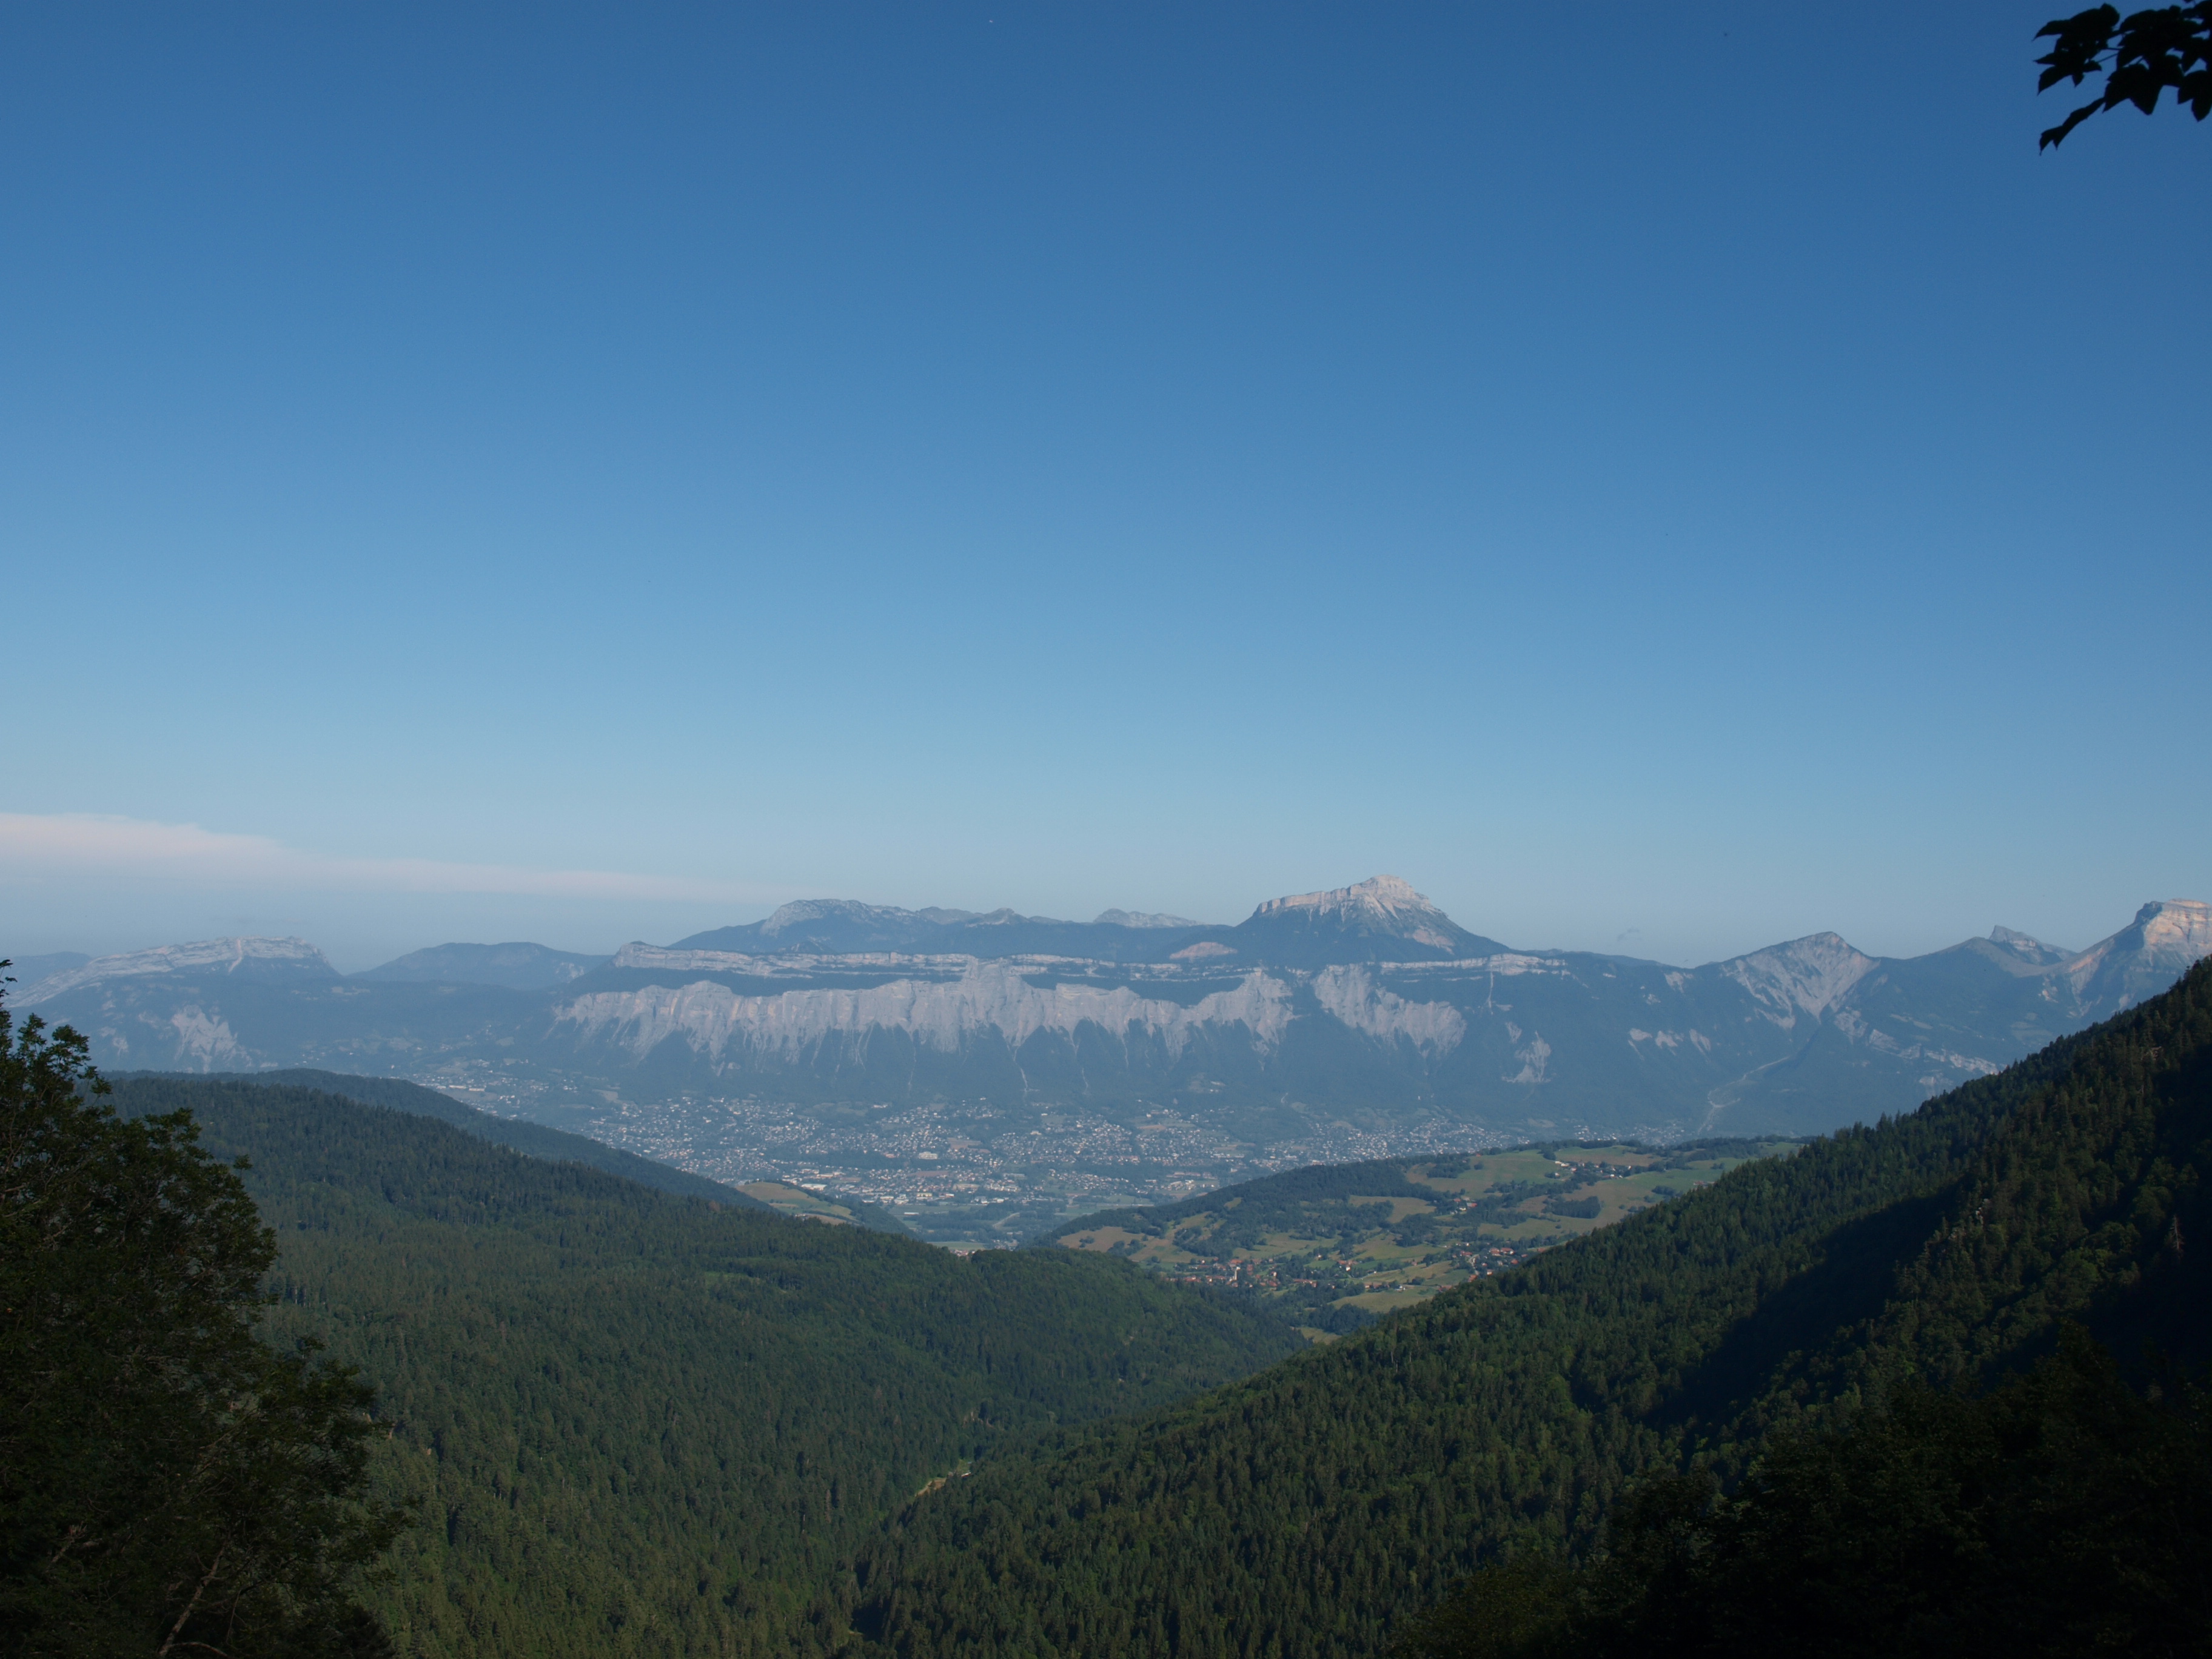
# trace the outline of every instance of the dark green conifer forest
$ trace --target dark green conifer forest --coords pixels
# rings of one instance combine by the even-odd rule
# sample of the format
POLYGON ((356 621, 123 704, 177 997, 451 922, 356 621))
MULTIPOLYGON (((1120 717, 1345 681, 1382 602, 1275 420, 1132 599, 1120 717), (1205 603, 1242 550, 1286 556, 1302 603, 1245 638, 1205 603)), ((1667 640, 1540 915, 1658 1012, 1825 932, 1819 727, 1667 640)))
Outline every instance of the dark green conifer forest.
POLYGON ((372 1467, 378 1492, 420 1507, 372 1598, 404 1651, 470 1656, 764 1653, 836 1644, 841 1631, 811 1627, 817 1593, 888 1511, 981 1454, 1050 1425, 1152 1407, 1248 1371, 1301 1346, 1288 1328, 1107 1261, 1065 1253, 987 1253, 963 1259, 917 1242, 666 1195, 595 1170, 527 1158, 442 1124, 301 1089, 136 1079, 115 1090, 126 1114, 191 1109, 211 1149, 252 1156, 244 1180, 280 1241, 271 1337, 316 1334, 374 1382, 387 1438, 372 1467))
POLYGON ((1902 1389, 1990 1384, 2056 1352, 2063 1321, 2077 1321, 2142 1382, 2146 1339, 2185 1365, 2206 1357, 2212 1296, 2203 1251, 2212 1158, 2212 964, 2201 964, 2162 998, 1902 1117, 1735 1170, 1717 1184, 1151 1419, 1063 1433, 1038 1456, 995 1461, 969 1481, 915 1504, 860 1561, 854 1620, 872 1642, 901 1656, 1177 1654, 1348 1656, 1382 1653, 1469 1571, 1507 1554, 1588 1553, 1601 1546, 1607 1516, 1638 1485, 1693 1469, 1734 1485, 1775 1431, 1814 1433, 1876 1414, 1902 1389))
POLYGON ((1069 1249, 950 1255, 915 1241, 650 1188, 603 1170, 527 1156, 441 1122, 295 1085, 143 1078, 88 1096, 66 1037, 16 1054, 6 1193, 9 1374, 0 1436, 7 1553, 0 1614, 25 1652, 161 1651, 162 1620, 220 1653, 493 1655, 1219 1655, 1437 1659, 1626 1652, 2200 1650, 2212 1624, 2205 1398, 2191 1379, 2212 1351, 2212 1279, 2195 1243, 2212 1229, 2212 963, 2153 1002, 1899 1119, 1815 1141, 1317 1348, 1263 1313, 1069 1249), (167 1519, 170 1473, 195 1458, 222 1476, 186 1526, 167 1519), (264 1533, 264 1577, 225 1578, 227 1514, 241 1550, 264 1533), (166 1371, 132 1358, 173 1327, 186 1333, 166 1371), (106 1549, 71 1559, 81 1511, 106 1549), (164 1298, 197 1314, 166 1327, 147 1313, 164 1298))
POLYGON ((2078 1325, 2066 1326, 2060 1352, 1987 1393, 1908 1382, 1836 1431, 1788 1430, 1771 1437, 1745 1481, 1724 1492, 1705 1469, 1644 1481, 1607 1522, 1602 1549, 1577 1560, 1528 1552, 1480 1569, 1406 1632, 1397 1659, 1595 1659, 1657 1655, 1964 1656, 2201 1652, 2212 1603, 2212 1423, 2199 1390, 2132 1389, 2078 1325))

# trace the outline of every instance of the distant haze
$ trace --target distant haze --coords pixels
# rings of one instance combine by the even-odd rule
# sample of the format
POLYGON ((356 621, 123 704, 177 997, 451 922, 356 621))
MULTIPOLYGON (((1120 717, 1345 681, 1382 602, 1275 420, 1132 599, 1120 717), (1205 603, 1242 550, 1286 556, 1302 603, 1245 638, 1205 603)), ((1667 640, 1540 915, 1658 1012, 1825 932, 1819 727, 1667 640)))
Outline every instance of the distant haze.
MULTIPOLYGON (((24 818, 0 815, 0 952, 21 959, 57 951, 100 955, 202 938, 257 935, 312 938, 342 972, 357 972, 454 940, 532 940, 564 952, 603 957, 636 939, 661 944, 763 920, 789 900, 763 886, 757 898, 685 896, 683 879, 550 871, 534 892, 528 871, 495 871, 496 891, 470 890, 495 880, 409 860, 358 861, 365 869, 293 855, 268 856, 269 884, 251 887, 257 842, 245 858, 131 857, 105 853, 72 861, 52 850, 74 826, 67 817, 45 821, 35 837, 19 833, 24 818)), ((1925 871, 1900 870, 1893 895, 1855 892, 1849 871, 1820 871, 1781 895, 1748 878, 1699 890, 1656 871, 1652 893, 1626 893, 1618 872, 1592 891, 1539 892, 1528 882, 1481 883, 1473 900, 1424 875, 1419 884, 1468 927, 1520 948, 1594 951, 1686 965, 1717 961, 1786 939, 1832 930, 1877 955, 1914 955, 2002 927, 2075 949, 2103 934, 2159 886, 2146 882, 2096 906, 2060 902, 2045 890, 1998 893, 1984 873, 1943 891, 1925 871), (1645 919, 1625 937, 1614 917, 1624 912, 1645 919)), ((1073 883, 1041 903, 998 903, 991 893, 893 895, 830 892, 808 896, 976 916, 1006 908, 1024 915, 1091 918, 1142 928, 1240 921, 1278 894, 1221 886, 1213 902, 1103 905, 1073 883)), ((2163 896, 2185 897, 2190 890, 2168 883, 2163 896)), ((1200 884, 1184 877, 1176 885, 1188 894, 1200 884)))

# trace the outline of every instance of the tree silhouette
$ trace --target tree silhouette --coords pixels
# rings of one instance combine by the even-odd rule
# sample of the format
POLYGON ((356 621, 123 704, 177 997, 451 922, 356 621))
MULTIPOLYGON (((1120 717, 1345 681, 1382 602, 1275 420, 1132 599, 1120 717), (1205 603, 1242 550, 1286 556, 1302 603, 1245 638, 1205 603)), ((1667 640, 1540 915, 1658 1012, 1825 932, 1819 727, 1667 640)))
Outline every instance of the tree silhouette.
POLYGON ((2077 87, 2093 75, 2106 76, 2104 92, 2041 134, 2039 149, 2059 144, 2079 125, 2096 112, 2130 103, 2147 115, 2154 111, 2163 91, 2172 88, 2175 103, 2189 106, 2200 122, 2212 112, 2212 0, 2199 0, 2198 4, 2141 10, 2123 19, 2116 8, 2107 3, 2046 24, 2035 38, 2053 38, 2052 51, 2036 61, 2044 67, 2039 93, 2067 80, 2077 87))

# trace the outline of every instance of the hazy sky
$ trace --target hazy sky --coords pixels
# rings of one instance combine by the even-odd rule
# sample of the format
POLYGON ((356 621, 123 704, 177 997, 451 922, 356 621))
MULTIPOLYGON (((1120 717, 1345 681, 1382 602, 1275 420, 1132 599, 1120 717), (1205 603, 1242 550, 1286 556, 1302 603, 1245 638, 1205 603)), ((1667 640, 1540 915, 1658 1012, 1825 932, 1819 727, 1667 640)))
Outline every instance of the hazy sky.
POLYGON ((2076 946, 2118 928, 2145 898, 2212 896, 2211 414, 2212 123, 2111 114, 2040 156, 2031 37, 2053 3, 1873 6, 58 4, 0 10, 0 590, 9 728, 0 815, 0 951, 112 950, 239 931, 305 933, 349 969, 444 939, 665 939, 807 895, 1086 916, 1109 904, 1234 921, 1262 898, 1395 872, 1488 935, 1694 962, 1831 927, 1870 951, 1922 951, 2003 922, 2076 946))

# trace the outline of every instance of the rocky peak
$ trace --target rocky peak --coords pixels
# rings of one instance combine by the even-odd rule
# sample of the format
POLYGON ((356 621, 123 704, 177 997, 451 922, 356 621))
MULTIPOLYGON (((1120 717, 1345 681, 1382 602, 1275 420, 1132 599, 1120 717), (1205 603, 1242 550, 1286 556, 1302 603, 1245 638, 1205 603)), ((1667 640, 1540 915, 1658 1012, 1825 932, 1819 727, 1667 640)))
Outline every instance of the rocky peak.
POLYGON ((1241 952, 1291 965, 1303 965, 1309 956, 1316 962, 1488 955, 1504 948, 1466 931, 1402 878, 1383 874, 1345 888, 1286 896, 1262 902, 1243 923, 1230 932, 1241 952))
POLYGON ((1388 931, 1412 932, 1437 920, 1447 920, 1441 910, 1401 878, 1385 873, 1345 888, 1281 897, 1262 902, 1254 911, 1252 920, 1304 911, 1317 918, 1340 918, 1383 926, 1388 931))
POLYGON ((1818 1019, 1876 965, 1875 959, 1865 956, 1835 933, 1826 932, 1778 945, 1721 964, 1721 971, 1752 994, 1763 1005, 1762 1012, 1785 1029, 1792 1028, 1800 1012, 1818 1019))
POLYGON ((2134 925, 2142 930, 2146 948, 2157 949, 2167 948, 2191 952, 2191 963, 2212 951, 2212 905, 2201 901, 2177 900, 2148 902, 2138 911, 2134 925))
POLYGON ((2015 959, 2021 968, 2045 969, 2063 963, 2076 955, 2075 951, 2049 944, 2024 933, 2000 926, 1992 928, 1987 941, 2003 953, 2003 958, 2015 959))
POLYGON ((2212 906, 2200 901, 2172 900, 2145 903, 2130 925, 2069 960, 2062 970, 2092 1018, 2104 1018, 2162 990, 2182 972, 2212 952, 2212 906))

